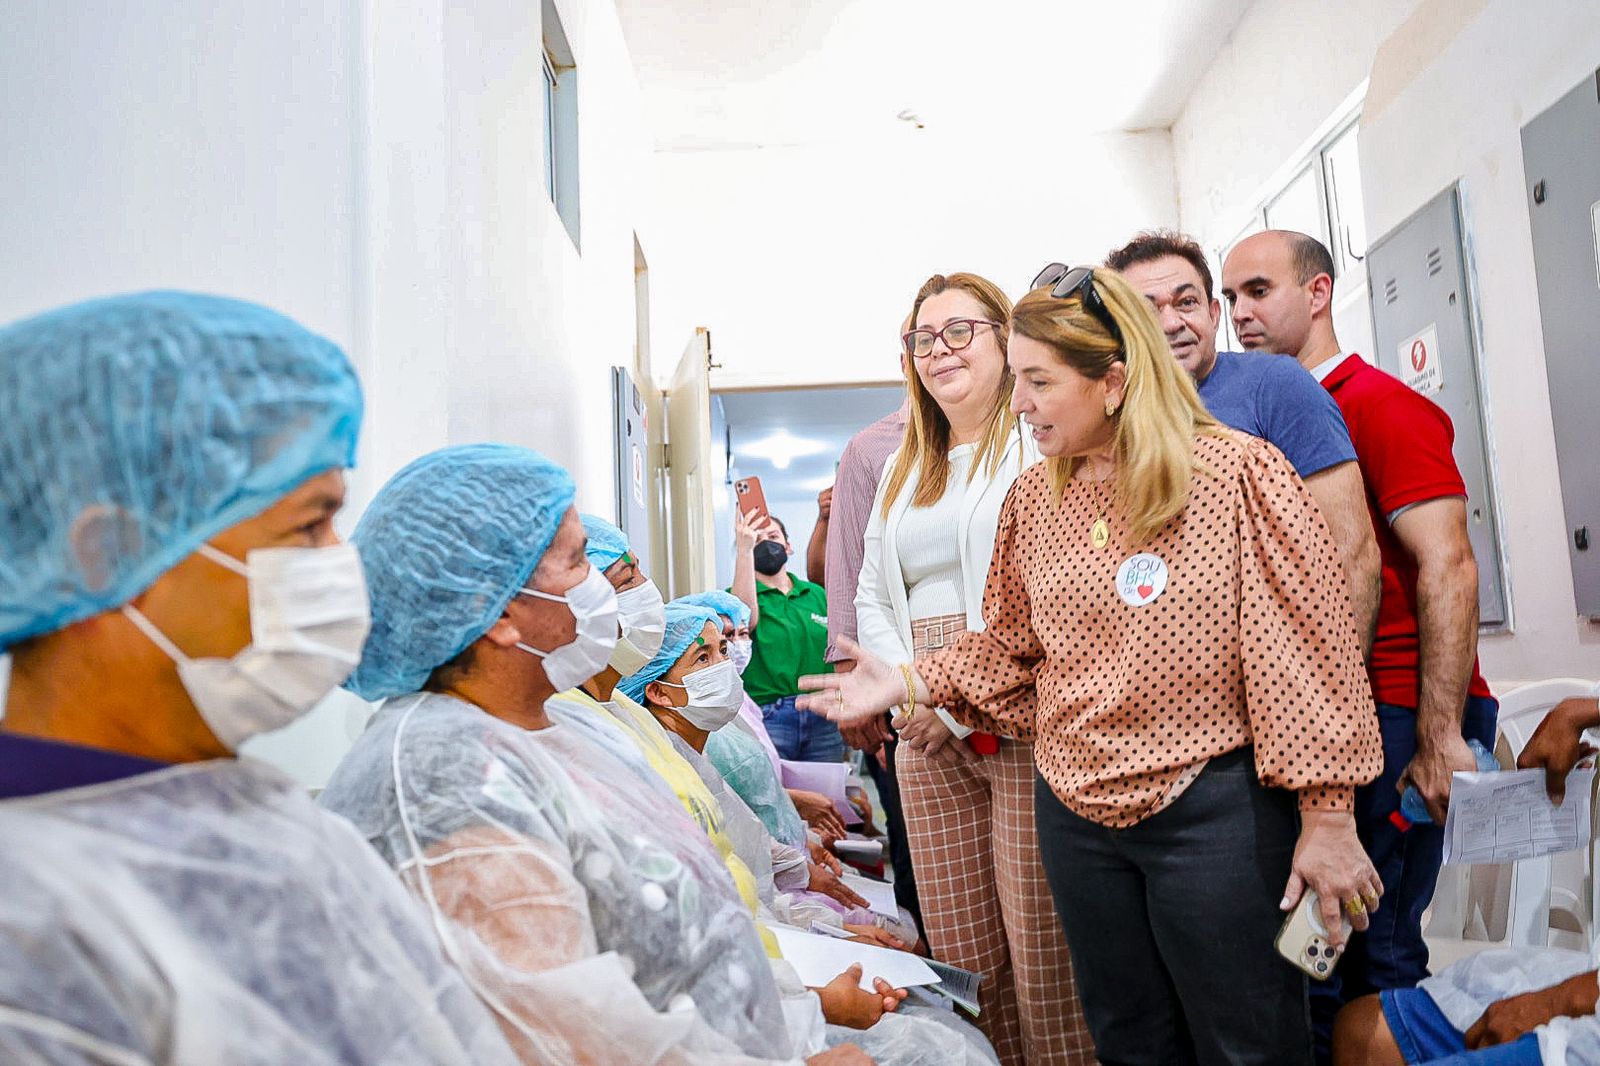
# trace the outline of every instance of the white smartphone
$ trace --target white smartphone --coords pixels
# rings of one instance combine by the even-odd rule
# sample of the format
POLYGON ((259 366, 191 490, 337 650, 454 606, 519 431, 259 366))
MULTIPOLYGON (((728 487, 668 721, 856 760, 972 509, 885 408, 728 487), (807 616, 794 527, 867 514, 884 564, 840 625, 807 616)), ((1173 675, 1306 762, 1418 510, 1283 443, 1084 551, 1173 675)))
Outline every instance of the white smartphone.
POLYGON ((1344 943, 1336 947, 1329 943, 1327 930, 1320 917, 1317 893, 1307 889, 1302 895, 1299 903, 1286 919, 1276 941, 1277 950, 1287 960, 1315 980, 1326 980, 1332 973, 1348 941, 1353 927, 1341 913, 1344 935, 1344 943))

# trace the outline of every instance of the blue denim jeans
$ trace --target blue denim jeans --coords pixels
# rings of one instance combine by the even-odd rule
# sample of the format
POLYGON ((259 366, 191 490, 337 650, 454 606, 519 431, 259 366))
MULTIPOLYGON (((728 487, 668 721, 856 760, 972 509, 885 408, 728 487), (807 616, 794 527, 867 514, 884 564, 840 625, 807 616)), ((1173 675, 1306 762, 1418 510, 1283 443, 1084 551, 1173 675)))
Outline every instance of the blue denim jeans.
POLYGON ((781 758, 793 761, 835 762, 843 760, 845 750, 844 742, 837 726, 826 718, 796 708, 796 696, 788 696, 761 706, 762 716, 770 738, 781 758))
MULTIPOLYGON (((1332 978, 1325 982, 1312 982, 1311 1001, 1319 1064, 1329 1062, 1333 1018, 1346 1002, 1384 989, 1411 988, 1428 975, 1428 950, 1422 936, 1421 917, 1432 898, 1441 864, 1444 839, 1443 826, 1419 823, 1402 832, 1389 819, 1400 808, 1396 782, 1416 752, 1416 711, 1411 708, 1379 703, 1377 707, 1385 761, 1379 778, 1356 791, 1355 805, 1358 834, 1385 887, 1381 905, 1371 916, 1369 930, 1354 935, 1332 978)), ((1462 734, 1493 751, 1499 705, 1493 698, 1469 697, 1464 711, 1462 734)))

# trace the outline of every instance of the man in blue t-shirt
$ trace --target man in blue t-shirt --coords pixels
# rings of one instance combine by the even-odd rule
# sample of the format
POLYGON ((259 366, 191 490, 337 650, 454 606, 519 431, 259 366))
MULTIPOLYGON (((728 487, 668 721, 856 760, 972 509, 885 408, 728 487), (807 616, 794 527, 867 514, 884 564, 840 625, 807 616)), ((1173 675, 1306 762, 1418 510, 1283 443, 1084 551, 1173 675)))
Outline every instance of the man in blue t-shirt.
POLYGON ((1366 504, 1364 484, 1352 443, 1338 406, 1329 393, 1293 357, 1258 353, 1216 352, 1216 336, 1221 310, 1205 255, 1199 244, 1179 233, 1143 232, 1107 257, 1107 262, 1150 300, 1176 358, 1193 377, 1211 414, 1227 426, 1268 440, 1290 460, 1317 501, 1342 555, 1364 656, 1370 652, 1380 589, 1380 557, 1366 504))

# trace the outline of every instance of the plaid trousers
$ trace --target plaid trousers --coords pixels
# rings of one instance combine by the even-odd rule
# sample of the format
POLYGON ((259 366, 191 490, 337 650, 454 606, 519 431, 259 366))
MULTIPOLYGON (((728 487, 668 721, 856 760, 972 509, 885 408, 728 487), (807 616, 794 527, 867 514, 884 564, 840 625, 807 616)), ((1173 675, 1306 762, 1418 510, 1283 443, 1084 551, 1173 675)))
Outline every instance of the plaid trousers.
MULTIPOLYGON (((978 1025, 989 1038, 1003 1066, 1090 1066, 1097 1061, 1076 989, 1066 942, 1039 856, 1034 813, 1034 765, 1031 745, 1002 737, 999 752, 956 767, 941 766, 901 743, 896 756, 903 808, 928 941, 936 959, 984 974, 978 1025)), ((915 653, 920 656, 953 640, 965 627, 960 615, 918 621, 913 627, 915 653)))

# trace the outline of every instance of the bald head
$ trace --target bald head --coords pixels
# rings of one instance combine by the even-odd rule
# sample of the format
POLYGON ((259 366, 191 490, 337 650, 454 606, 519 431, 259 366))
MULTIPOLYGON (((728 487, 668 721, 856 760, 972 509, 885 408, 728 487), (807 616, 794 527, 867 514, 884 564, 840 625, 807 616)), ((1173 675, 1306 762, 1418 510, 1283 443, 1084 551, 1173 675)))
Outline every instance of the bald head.
POLYGON ((1293 355, 1309 366, 1338 351, 1331 318, 1333 263, 1327 248, 1313 237, 1293 231, 1269 230, 1243 239, 1225 258, 1223 273, 1223 292, 1242 346, 1248 349, 1293 355))

